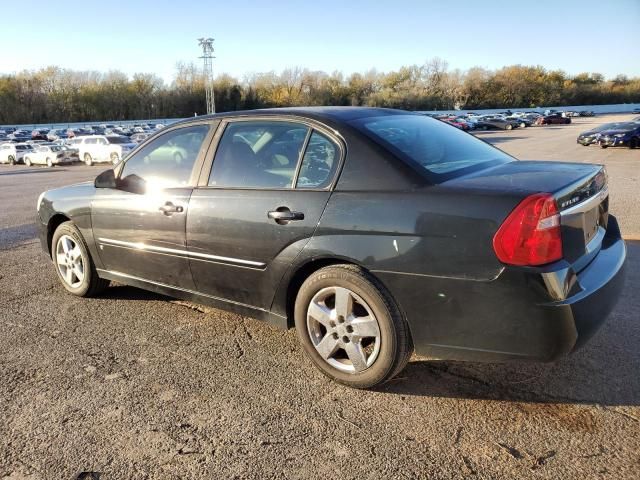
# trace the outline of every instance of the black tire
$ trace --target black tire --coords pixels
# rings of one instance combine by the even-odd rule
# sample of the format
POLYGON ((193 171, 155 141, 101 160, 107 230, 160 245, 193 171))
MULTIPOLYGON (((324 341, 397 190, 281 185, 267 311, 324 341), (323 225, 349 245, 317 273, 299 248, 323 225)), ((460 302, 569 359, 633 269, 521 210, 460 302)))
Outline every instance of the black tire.
POLYGON ((602 144, 600 141, 599 143, 600 147, 603 149, 609 148, 607 147, 609 146, 602 144))
POLYGON ((638 138, 635 138, 635 137, 631 139, 629 143, 629 147, 630 149, 634 149, 638 148, 639 144, 639 142, 638 138))
POLYGON ((91 156, 89 153, 85 153, 83 158, 84 162, 87 166, 91 166, 93 165, 93 161, 91 156))
POLYGON ((75 295, 83 297, 89 297, 96 296, 107 288, 110 282, 98 276, 96 269, 85 242, 80 232, 71 220, 60 224, 53 234, 51 245, 51 254, 54 267, 60 281, 67 291, 75 295), (58 241, 64 235, 72 237, 81 252, 82 257, 85 267, 85 273, 84 278, 80 285, 75 288, 67 284, 58 267, 57 248, 58 241))
POLYGON ((10 166, 11 165, 15 165, 16 161, 14 156, 10 155, 8 158, 10 166))
POLYGON ((342 384, 356 388, 369 388, 388 381, 404 369, 413 351, 413 345, 408 326, 394 300, 385 288, 369 273, 354 265, 335 265, 320 269, 309 276, 301 286, 296 299, 294 313, 296 330, 304 351, 320 371, 330 378, 342 384), (339 287, 348 289, 366 302, 376 319, 379 327, 380 345, 377 355, 370 366, 360 372, 346 372, 334 367, 319 354, 311 339, 307 324, 307 311, 312 300, 320 291, 332 287, 339 287))

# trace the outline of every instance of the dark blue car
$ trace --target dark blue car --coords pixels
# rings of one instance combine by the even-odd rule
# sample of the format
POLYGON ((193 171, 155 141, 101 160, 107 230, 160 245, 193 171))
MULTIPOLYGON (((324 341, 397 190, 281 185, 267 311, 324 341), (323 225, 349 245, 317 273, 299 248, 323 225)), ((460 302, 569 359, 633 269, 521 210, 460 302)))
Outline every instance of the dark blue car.
POLYGON ((640 147, 640 123, 636 122, 625 124, 611 129, 602 131, 598 139, 598 144, 603 148, 620 146, 624 146, 630 148, 635 148, 640 147))

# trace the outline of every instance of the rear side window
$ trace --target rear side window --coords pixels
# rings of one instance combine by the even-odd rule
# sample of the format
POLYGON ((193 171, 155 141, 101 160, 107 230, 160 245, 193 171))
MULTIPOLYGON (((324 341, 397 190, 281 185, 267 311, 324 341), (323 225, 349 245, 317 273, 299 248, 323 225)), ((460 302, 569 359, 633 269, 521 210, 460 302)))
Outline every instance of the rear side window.
POLYGON ((212 186, 234 188, 291 188, 300 156, 309 130, 307 126, 291 122, 271 121, 239 121, 227 125, 216 152, 208 184, 212 186))
POLYGON ((329 186, 336 170, 340 157, 340 151, 337 145, 328 138, 318 132, 314 131, 311 136, 304 155, 296 184, 296 188, 302 189, 306 188, 321 189, 329 186))
POLYGON ((388 115, 377 117, 366 117, 351 122, 352 125, 402 159, 416 167, 432 181, 439 182, 491 166, 495 164, 510 162, 513 158, 494 147, 450 125, 423 115, 388 115))

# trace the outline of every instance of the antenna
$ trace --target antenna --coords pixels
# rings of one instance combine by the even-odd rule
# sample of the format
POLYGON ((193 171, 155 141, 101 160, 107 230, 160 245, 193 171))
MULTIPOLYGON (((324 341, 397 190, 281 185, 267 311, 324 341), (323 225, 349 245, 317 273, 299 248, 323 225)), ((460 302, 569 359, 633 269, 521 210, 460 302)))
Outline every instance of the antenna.
POLYGON ((213 46, 214 38, 198 38, 198 45, 202 47, 203 55, 198 58, 203 58, 203 68, 204 82, 206 97, 206 106, 207 114, 215 113, 214 93, 213 86, 213 70, 212 61, 214 57, 213 54, 214 50, 213 46))

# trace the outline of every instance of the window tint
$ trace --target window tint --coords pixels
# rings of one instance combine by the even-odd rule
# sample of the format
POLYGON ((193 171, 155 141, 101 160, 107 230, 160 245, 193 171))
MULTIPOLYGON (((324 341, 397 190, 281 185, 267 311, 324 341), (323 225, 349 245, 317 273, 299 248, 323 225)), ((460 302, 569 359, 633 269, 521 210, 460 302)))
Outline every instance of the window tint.
POLYGON ((291 188, 299 158, 309 129, 304 125, 288 122, 266 121, 231 122, 226 128, 217 149, 209 182, 209 186, 256 188, 291 188))
POLYGON ((513 161, 512 157, 467 133, 445 123, 422 115, 388 115, 379 117, 368 117, 352 121, 351 124, 404 160, 422 169, 428 177, 437 182, 485 168, 495 164, 513 161))
POLYGON ((340 151, 337 146, 333 142, 323 135, 314 131, 311 136, 304 155, 296 186, 298 188, 325 188, 330 184, 339 160, 340 151))
POLYGON ((129 184, 138 186, 142 183, 146 188, 150 187, 154 189, 160 188, 177 187, 188 185, 193 167, 205 138, 209 130, 209 126, 203 125, 181 128, 167 133, 157 138, 127 160, 120 175, 121 180, 125 189, 129 184))
POLYGON ((85 144, 97 144, 97 138, 90 138, 85 140, 85 144))

